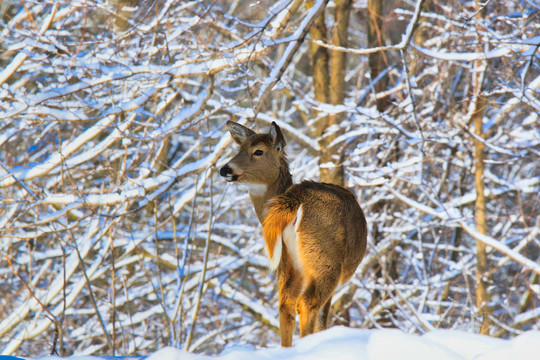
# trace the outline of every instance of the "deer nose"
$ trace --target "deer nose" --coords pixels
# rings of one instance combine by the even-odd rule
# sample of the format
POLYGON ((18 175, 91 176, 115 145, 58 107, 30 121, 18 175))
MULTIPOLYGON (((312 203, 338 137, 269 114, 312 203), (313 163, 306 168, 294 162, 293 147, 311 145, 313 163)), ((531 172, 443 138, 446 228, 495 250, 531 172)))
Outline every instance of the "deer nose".
POLYGON ((222 177, 226 177, 231 174, 232 174, 233 171, 232 170, 227 164, 220 169, 220 174, 222 177))

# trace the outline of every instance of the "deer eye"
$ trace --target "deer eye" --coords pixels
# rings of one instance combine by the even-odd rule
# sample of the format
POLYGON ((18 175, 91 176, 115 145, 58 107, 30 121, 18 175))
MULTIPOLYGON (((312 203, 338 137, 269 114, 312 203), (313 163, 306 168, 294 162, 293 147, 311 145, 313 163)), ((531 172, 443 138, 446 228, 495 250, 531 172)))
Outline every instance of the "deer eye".
POLYGON ((261 150, 256 150, 253 154, 253 155, 257 156, 261 156, 265 153, 261 150))

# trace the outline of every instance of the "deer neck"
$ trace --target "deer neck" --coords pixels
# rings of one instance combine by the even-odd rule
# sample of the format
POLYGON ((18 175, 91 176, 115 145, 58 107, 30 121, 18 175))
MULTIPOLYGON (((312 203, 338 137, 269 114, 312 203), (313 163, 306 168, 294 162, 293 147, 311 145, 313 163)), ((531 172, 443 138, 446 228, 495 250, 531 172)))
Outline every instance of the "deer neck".
POLYGON ((282 164, 278 178, 272 183, 265 185, 249 185, 249 194, 251 199, 257 216, 261 224, 263 223, 265 215, 265 206, 268 201, 275 196, 283 194, 289 187, 293 185, 292 176, 289 171, 288 165, 285 159, 285 166, 282 164))

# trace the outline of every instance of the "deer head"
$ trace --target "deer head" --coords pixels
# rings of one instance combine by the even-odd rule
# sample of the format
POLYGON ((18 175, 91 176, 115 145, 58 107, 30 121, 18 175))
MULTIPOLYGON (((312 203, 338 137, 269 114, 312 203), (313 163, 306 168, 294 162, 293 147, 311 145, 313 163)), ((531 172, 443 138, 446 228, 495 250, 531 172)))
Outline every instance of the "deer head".
MULTIPOLYGON (((220 169, 220 175, 230 182, 238 181, 238 182, 246 185, 251 195, 263 195, 277 184, 284 182, 284 178, 290 177, 288 166, 284 150, 286 143, 280 128, 275 122, 272 122, 270 129, 268 133, 258 134, 251 130, 235 122, 229 121, 227 125, 233 139, 240 147, 236 156, 220 169)), ((287 187, 292 184, 288 182, 287 187)))

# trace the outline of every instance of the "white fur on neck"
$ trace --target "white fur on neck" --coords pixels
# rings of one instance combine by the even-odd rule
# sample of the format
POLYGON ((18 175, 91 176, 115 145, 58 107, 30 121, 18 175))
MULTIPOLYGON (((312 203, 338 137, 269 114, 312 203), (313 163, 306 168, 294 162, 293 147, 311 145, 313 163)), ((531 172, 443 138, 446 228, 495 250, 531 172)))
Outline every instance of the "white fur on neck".
POLYGON ((249 183, 244 183, 244 184, 248 189, 249 194, 252 195, 261 196, 265 194, 267 189, 267 186, 263 184, 249 183))

